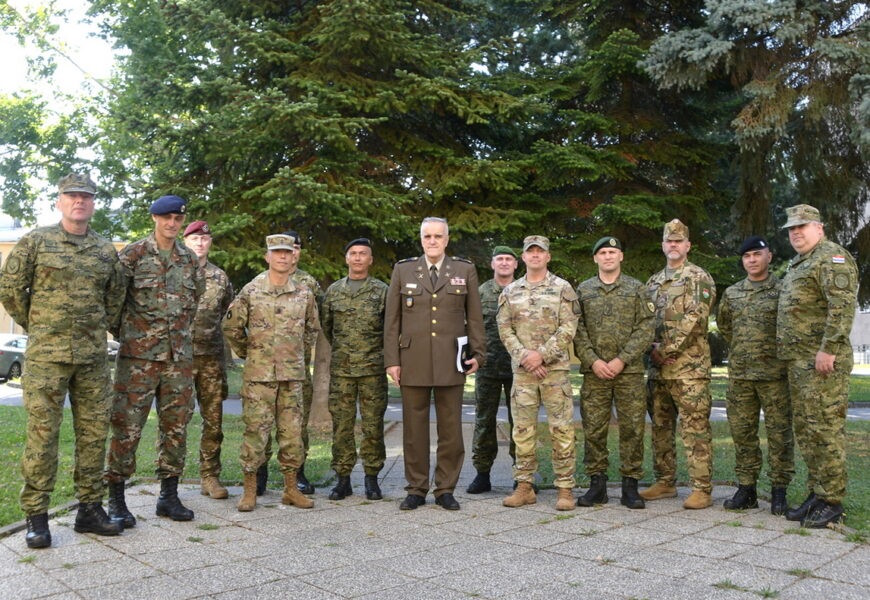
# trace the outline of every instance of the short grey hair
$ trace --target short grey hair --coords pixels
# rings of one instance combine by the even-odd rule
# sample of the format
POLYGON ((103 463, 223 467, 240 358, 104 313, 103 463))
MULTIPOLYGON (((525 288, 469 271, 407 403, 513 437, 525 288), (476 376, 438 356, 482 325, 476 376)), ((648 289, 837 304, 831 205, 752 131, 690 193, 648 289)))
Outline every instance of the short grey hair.
POLYGON ((421 221, 420 232, 421 239, 423 234, 423 228, 426 224, 431 223, 439 223, 444 225, 445 231, 445 235, 449 236, 449 227, 447 219, 439 217, 426 217, 421 221))

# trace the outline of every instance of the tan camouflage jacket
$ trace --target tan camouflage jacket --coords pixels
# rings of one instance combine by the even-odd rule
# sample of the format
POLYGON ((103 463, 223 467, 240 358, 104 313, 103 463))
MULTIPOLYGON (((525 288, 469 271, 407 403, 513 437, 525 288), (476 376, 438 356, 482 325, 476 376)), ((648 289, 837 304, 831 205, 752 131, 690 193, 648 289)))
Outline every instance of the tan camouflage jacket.
POLYGON ((502 379, 510 379, 513 373, 510 355, 503 344, 499 335, 497 316, 499 298, 503 289, 494 279, 490 279, 479 286, 483 320, 486 337, 486 362, 477 372, 477 377, 486 377, 502 379))
POLYGON ((117 328, 124 297, 124 279, 117 253, 111 243, 89 229, 85 236, 70 235, 59 224, 32 230, 16 244, 6 261, 0 280, 0 300, 9 314, 29 335, 26 357, 31 360, 80 364, 86 364, 107 360, 106 332, 117 328))
POLYGON ((714 280, 706 271, 687 260, 669 279, 665 268, 651 277, 646 284, 656 310, 656 321, 655 341, 664 357, 677 359, 673 364, 650 368, 649 378, 677 379, 710 378, 711 361, 708 337, 708 318, 716 296, 714 280))
POLYGON ((654 307, 643 284, 634 278, 621 274, 613 284, 605 284, 596 276, 581 283, 577 289, 581 312, 577 333, 574 339, 574 349, 584 372, 591 372, 593 363, 599 359, 606 362, 619 357, 625 364, 624 373, 644 373, 643 355, 649 348, 654 338, 654 307))
POLYGON ((228 342, 237 355, 245 360, 243 375, 245 381, 267 382, 282 381, 301 381, 305 379, 304 342, 319 332, 318 314, 314 293, 307 287, 296 283, 292 277, 281 288, 270 284, 267 272, 256 277, 244 287, 231 304, 223 320, 222 329, 228 342))
POLYGON ((120 343, 119 356, 137 358, 154 361, 187 361, 193 358, 192 333, 191 329, 199 299, 204 292, 205 285, 202 271, 199 267, 197 257, 180 242, 176 241, 168 263, 163 262, 153 233, 146 238, 130 244, 120 251, 119 256, 127 282, 127 291, 122 314, 118 339, 120 343))
POLYGON ((321 321, 324 334, 331 347, 330 373, 335 376, 352 377, 384 374, 383 340, 384 318, 386 298, 388 285, 376 278, 368 277, 354 294, 346 277, 329 286, 322 301, 321 321))
POLYGON ((729 376, 733 378, 757 381, 771 381, 783 379, 786 375, 785 364, 776 357, 776 332, 777 308, 780 292, 780 281, 772 272, 765 281, 755 282, 745 279, 727 288, 724 293, 718 309, 717 323, 719 330, 729 347, 729 359, 728 364, 729 376))
POLYGON ((207 262, 204 268, 205 286, 205 293, 200 297, 193 326, 193 347, 195 356, 213 356, 222 357, 224 353, 224 341, 221 325, 221 321, 233 298, 233 288, 225 272, 211 262, 207 262))
POLYGON ((850 334, 857 303, 857 268, 854 259, 844 248, 823 238, 815 248, 805 254, 794 257, 782 282, 778 308, 777 339, 778 357, 787 360, 806 360, 812 364, 818 351, 836 355, 839 360, 852 360, 850 334))
POLYGON ((570 366, 570 345, 576 332, 580 310, 576 293, 568 282, 549 272, 542 282, 531 284, 523 277, 506 286, 500 297, 497 318, 500 337, 511 357, 514 373, 522 372, 521 360, 527 350, 536 350, 542 355, 544 365, 549 371, 568 370, 570 366))

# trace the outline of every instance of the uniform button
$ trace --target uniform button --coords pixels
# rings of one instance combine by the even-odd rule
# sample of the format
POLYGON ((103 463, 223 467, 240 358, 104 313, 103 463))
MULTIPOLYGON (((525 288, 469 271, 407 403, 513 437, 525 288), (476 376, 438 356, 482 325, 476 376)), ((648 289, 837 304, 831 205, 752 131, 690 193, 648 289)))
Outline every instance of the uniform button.
POLYGON ((432 311, 437 311, 437 307, 433 306, 432 309, 432 311))
POLYGON ((431 334, 432 337, 435 337, 436 335, 435 331, 434 333, 433 331, 431 334))
POLYGON ((436 319, 432 319, 432 324, 437 324, 437 320, 436 319))
POLYGON ((433 293, 432 296, 433 298, 437 298, 438 297, 437 293, 433 293))

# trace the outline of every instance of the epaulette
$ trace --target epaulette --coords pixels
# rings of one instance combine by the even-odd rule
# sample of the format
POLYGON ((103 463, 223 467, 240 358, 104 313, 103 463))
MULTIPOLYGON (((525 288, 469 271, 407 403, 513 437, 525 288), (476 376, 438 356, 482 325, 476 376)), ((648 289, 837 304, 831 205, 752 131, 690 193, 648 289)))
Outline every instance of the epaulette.
POLYGON ((455 261, 464 262, 469 264, 473 264, 474 263, 470 260, 466 258, 457 256, 454 256, 450 258, 455 261))
POLYGON ((410 258, 403 259, 397 262, 397 264, 401 264, 409 262, 415 261, 420 257, 408 257, 410 258))

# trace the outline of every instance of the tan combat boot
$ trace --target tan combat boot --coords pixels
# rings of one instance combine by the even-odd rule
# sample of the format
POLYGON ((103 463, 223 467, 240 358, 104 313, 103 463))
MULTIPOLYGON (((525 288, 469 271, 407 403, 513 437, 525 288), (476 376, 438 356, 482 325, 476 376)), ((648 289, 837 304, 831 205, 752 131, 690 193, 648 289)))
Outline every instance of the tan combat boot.
POLYGON ((220 484, 219 479, 214 476, 207 476, 202 478, 201 483, 201 494, 209 497, 213 499, 226 499, 228 496, 228 492, 226 488, 220 484))
POLYGON ((237 508, 239 512, 250 512, 256 507, 256 473, 252 473, 244 472, 244 487, 243 494, 238 503, 237 508))
POLYGON ((297 479, 296 472, 286 472, 284 475, 285 486, 283 495, 281 500, 283 504, 296 506, 300 508, 311 508, 315 505, 313 501, 302 494, 297 487, 297 479))
POLYGON ((675 486, 657 481, 655 484, 648 488, 640 491, 639 494, 644 500, 654 500, 675 497, 678 495, 675 486))
POLYGON ((684 502, 683 507, 686 509, 703 509, 712 506, 712 498, 710 493, 697 489, 692 491, 688 498, 684 502))
POLYGON ((569 511, 575 509, 575 504, 571 489, 569 488, 557 488, 557 499, 555 509, 561 511, 569 511))
POLYGON ((519 507, 536 503, 536 495, 531 483, 527 482, 519 482, 516 489, 513 494, 503 500, 503 506, 508 507, 519 507))

